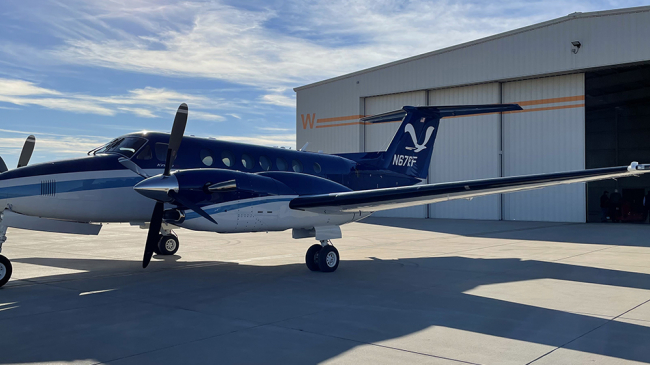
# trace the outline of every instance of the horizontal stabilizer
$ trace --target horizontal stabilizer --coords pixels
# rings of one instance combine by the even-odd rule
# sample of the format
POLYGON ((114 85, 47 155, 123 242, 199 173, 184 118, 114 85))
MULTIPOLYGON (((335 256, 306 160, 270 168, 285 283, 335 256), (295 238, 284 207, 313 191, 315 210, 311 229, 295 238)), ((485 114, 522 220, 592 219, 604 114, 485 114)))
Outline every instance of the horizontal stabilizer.
POLYGON ((402 120, 409 110, 417 110, 418 114, 427 117, 437 117, 441 118, 454 116, 458 116, 493 113, 523 110, 518 104, 487 104, 485 105, 470 105, 448 106, 420 106, 416 107, 410 106, 406 106, 402 109, 363 118, 360 120, 370 123, 378 123, 390 121, 397 121, 402 120))

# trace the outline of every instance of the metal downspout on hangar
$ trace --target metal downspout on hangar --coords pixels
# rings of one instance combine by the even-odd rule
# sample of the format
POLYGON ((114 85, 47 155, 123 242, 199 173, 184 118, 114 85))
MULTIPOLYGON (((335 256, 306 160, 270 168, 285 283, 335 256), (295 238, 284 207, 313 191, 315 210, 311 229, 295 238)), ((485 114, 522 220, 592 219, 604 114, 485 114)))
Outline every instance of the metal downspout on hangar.
MULTIPOLYGON (((308 150, 335 153, 380 151, 387 147, 400 123, 365 124, 359 118, 398 109, 405 105, 440 105, 518 103, 524 111, 442 119, 435 145, 427 183, 566 171, 628 164, 632 161, 650 163, 650 6, 598 12, 574 13, 564 17, 296 88, 297 100, 296 126, 298 147, 309 141, 308 150)), ((638 217, 643 196, 650 188, 650 176, 632 179, 560 186, 533 191, 483 197, 375 213, 379 216, 402 217, 575 222, 600 221, 599 197, 604 190, 622 192, 629 220, 638 217)))

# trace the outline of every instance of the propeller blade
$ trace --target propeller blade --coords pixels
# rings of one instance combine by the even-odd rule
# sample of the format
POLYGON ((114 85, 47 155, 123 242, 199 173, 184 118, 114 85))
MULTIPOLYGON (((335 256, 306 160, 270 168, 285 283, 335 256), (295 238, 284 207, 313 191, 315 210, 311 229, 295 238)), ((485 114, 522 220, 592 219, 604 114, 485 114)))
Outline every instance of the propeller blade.
POLYGON ((163 215, 164 211, 164 202, 156 202, 151 219, 148 232, 143 259, 143 268, 147 267, 151 259, 159 240, 159 233, 161 228, 163 215))
POLYGON ((0 173, 2 173, 8 171, 8 169, 3 159, 0 156, 0 173))
POLYGON ((31 135, 29 136, 28 136, 26 140, 20 155, 17 167, 19 168, 22 167, 27 166, 28 163, 32 155, 34 149, 35 143, 35 136, 31 135))
POLYGON ((122 164, 122 165, 131 170, 137 174, 145 178, 149 178, 150 176, 134 162, 130 159, 122 157, 117 160, 122 164))
POLYGON ((170 137, 166 159, 165 168, 163 175, 169 177, 171 168, 175 159, 182 140, 187 121, 188 115, 188 108, 186 104, 182 103, 179 107, 176 114, 170 137))
POLYGON ((180 196, 181 195, 172 190, 171 189, 168 193, 169 196, 177 202, 182 204, 193 211, 215 224, 218 224, 212 217, 199 207, 186 199, 180 196))

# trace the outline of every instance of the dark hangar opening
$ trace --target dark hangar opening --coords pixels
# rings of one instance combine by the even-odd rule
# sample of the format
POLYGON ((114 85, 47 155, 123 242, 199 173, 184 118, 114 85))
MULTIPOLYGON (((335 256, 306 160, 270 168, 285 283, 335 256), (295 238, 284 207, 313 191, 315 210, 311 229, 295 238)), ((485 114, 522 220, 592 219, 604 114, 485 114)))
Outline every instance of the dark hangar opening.
MULTIPOLYGON (((650 163, 650 65, 615 68, 585 73, 585 97, 586 169, 626 165, 633 161, 641 163, 650 163)), ((622 222, 642 222, 644 217, 642 198, 650 191, 650 176, 645 175, 641 177, 591 182, 587 184, 587 222, 601 222, 600 198, 604 191, 609 191, 610 198, 616 188, 622 198, 616 214, 610 209, 609 215, 622 222)))

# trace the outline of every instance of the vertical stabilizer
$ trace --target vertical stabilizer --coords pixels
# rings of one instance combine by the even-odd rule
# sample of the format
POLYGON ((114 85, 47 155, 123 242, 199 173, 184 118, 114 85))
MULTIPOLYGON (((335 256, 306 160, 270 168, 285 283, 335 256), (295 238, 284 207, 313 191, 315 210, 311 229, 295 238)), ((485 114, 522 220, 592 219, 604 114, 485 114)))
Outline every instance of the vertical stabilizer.
POLYGON ((440 119, 447 117, 521 110, 517 104, 494 104, 492 105, 448 106, 429 106, 421 107, 405 106, 400 110, 362 119, 368 123, 373 123, 402 118, 401 124, 386 151, 382 153, 379 163, 381 168, 389 170, 405 175, 422 179, 427 177, 432 154, 440 123, 440 119))

